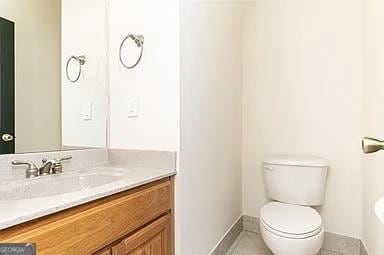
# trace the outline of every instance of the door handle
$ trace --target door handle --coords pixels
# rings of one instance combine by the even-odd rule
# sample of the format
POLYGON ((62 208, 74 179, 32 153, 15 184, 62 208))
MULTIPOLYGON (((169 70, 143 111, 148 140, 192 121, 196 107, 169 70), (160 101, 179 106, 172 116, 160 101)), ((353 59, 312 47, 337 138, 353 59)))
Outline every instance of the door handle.
POLYGON ((380 150, 384 150, 384 141, 374 138, 368 137, 364 137, 362 140, 362 149, 365 154, 368 154, 376 152, 380 150))
POLYGON ((10 134, 3 134, 2 136, 2 140, 5 142, 9 142, 13 141, 14 137, 10 134))

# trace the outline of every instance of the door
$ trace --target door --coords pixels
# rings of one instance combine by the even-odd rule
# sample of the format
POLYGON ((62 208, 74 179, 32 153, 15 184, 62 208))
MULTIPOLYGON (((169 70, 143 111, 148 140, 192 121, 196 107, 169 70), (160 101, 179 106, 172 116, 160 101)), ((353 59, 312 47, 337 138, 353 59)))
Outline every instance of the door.
POLYGON ((112 248, 112 254, 115 255, 170 255, 170 234, 170 215, 166 215, 153 223, 134 234, 130 236, 112 248))
MULTIPOLYGON (((363 39, 364 51, 364 56, 363 77, 364 81, 363 88, 363 110, 362 118, 363 122, 362 129, 364 136, 374 137, 383 140, 384 136, 384 69, 384 10, 383 1, 377 0, 364 0, 364 35, 363 39)), ((371 255, 380 255, 384 254, 384 172, 384 151, 379 151, 374 154, 364 156, 362 167, 362 201, 363 213, 362 221, 363 233, 362 238, 366 247, 371 255)), ((366 145, 371 147, 366 149, 365 152, 373 152, 376 146, 382 147, 383 143, 373 144, 369 141, 366 145)), ((358 145, 356 140, 356 147, 358 145)))
POLYGON ((15 141, 14 137, 15 131, 15 44, 15 34, 14 23, 10 21, 0 17, 0 154, 10 154, 15 153, 15 141))

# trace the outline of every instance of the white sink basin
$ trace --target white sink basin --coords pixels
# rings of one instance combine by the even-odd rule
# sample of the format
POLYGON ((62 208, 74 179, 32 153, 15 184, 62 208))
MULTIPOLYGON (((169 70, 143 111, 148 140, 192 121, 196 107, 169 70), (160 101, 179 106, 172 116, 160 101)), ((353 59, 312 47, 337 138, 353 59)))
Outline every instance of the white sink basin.
POLYGON ((2 185, 0 192, 0 201, 20 200, 46 197, 81 191, 93 188, 117 181, 119 177, 115 175, 101 174, 88 174, 84 175, 62 176, 53 176, 45 177, 28 181, 29 182, 6 185, 2 185))

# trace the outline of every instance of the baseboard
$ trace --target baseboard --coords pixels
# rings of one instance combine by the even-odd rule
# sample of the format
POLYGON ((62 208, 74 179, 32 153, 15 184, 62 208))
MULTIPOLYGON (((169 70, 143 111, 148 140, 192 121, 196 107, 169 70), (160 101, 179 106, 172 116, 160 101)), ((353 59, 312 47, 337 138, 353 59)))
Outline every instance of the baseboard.
POLYGON ((255 233, 259 233, 260 235, 260 221, 258 217, 254 217, 245 215, 243 215, 243 227, 244 231, 254 232, 255 233))
MULTIPOLYGON (((328 232, 325 233, 325 238, 323 246, 323 250, 321 254, 333 254, 354 255, 368 255, 364 246, 360 239, 355 238, 328 232)), ((260 222, 259 218, 245 215, 243 217, 243 230, 253 232, 260 233, 260 222)))
POLYGON ((227 252, 230 248, 236 239, 240 234, 243 230, 243 216, 240 216, 233 224, 224 235, 221 239, 216 246, 209 254, 214 255, 226 255, 227 252))
POLYGON ((326 232, 325 234, 325 238, 324 243, 322 248, 327 251, 329 251, 333 252, 337 254, 354 255, 360 255, 361 247, 361 240, 359 239, 334 233, 326 232))

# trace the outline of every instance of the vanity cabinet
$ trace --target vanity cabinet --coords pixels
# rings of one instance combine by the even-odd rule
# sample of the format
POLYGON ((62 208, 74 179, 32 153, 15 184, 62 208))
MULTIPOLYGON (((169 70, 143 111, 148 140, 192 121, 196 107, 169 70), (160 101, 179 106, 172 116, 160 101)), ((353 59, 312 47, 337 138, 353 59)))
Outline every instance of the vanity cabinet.
POLYGON ((148 226, 142 229, 136 233, 124 239, 116 245, 112 246, 111 251, 111 255, 165 255, 170 254, 170 216, 166 215, 148 226))
POLYGON ((5 243, 23 242, 36 243, 38 255, 88 255, 174 255, 174 237, 173 225, 174 220, 173 201, 173 178, 170 177, 159 181, 101 199, 14 227, 0 231, 0 242, 5 243))

